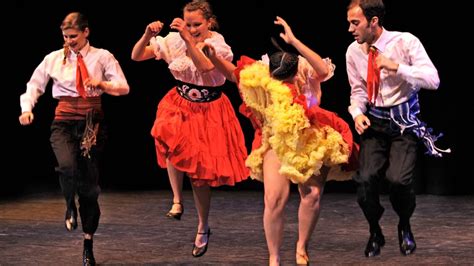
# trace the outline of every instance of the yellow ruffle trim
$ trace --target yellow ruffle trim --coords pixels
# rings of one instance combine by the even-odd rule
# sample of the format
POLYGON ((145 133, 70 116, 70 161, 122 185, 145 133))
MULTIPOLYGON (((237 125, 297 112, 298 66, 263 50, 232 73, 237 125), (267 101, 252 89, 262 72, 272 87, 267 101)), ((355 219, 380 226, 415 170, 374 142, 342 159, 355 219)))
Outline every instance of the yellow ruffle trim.
POLYGON ((254 114, 262 123, 262 145, 251 152, 246 161, 246 166, 250 168, 252 178, 263 182, 263 157, 266 151, 271 148, 275 151, 281 163, 279 173, 286 176, 294 183, 304 183, 313 175, 319 175, 321 166, 332 166, 348 162, 349 152, 349 147, 343 140, 341 134, 329 126, 317 127, 311 124, 305 113, 304 107, 297 103, 293 103, 293 96, 289 88, 280 81, 270 77, 267 65, 258 61, 245 67, 240 73, 240 83, 239 87, 245 104, 250 107, 254 114))

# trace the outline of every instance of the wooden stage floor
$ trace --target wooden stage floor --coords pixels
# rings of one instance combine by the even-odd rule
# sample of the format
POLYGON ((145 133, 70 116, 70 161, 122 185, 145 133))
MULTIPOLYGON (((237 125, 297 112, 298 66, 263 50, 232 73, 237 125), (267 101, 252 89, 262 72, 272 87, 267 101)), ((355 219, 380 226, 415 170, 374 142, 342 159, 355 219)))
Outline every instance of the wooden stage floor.
MULTIPOLYGON (((94 252, 98 265, 267 265, 267 251, 262 224, 263 196, 262 191, 213 190, 210 218, 212 232, 208 252, 201 258, 192 258, 191 251, 197 224, 197 218, 191 191, 185 190, 184 211, 181 222, 164 216, 170 205, 171 193, 167 190, 143 191, 121 191, 111 190, 102 192, 100 199, 102 213, 100 225, 94 240, 94 252)), ((395 265, 474 264, 474 196, 448 196, 418 195, 415 213, 412 219, 412 227, 418 247, 415 254, 405 257, 400 254, 397 242, 397 218, 391 207, 387 195, 382 196, 382 203, 386 210, 381 222, 387 242, 380 256, 373 258, 364 258, 363 251, 368 237, 367 224, 357 204, 355 194, 328 193, 323 196, 321 216, 309 246, 309 253, 312 265, 395 265)), ((82 249, 81 225, 72 233, 66 231, 63 222, 65 208, 62 196, 56 191, 48 191, 16 197, 0 199, 0 265, 81 265, 82 249)), ((297 226, 296 215, 299 195, 292 193, 286 212, 287 216, 282 251, 283 265, 294 265, 297 226)))

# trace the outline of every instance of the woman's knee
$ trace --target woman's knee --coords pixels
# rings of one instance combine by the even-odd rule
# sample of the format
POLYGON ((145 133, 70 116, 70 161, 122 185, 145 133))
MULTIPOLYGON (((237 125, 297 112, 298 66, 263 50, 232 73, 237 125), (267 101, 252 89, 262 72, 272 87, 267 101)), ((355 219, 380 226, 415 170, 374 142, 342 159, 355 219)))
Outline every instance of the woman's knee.
POLYGON ((319 206, 322 196, 322 192, 323 194, 322 188, 318 187, 311 187, 307 193, 305 193, 301 190, 300 189, 301 200, 301 204, 306 205, 312 208, 316 208, 319 206))
POLYGON ((281 194, 270 193, 266 193, 264 197, 265 207, 267 209, 271 211, 282 211, 284 208, 289 197, 281 194))

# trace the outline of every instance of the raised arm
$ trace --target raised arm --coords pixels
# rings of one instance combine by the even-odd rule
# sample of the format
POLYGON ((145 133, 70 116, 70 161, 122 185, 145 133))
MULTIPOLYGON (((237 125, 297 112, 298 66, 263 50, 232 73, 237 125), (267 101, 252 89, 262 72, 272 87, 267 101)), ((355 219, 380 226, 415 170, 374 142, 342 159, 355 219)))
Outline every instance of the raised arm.
POLYGON ((274 22, 276 25, 280 25, 284 28, 284 32, 280 33, 280 37, 287 43, 291 45, 296 48, 301 55, 308 61, 315 71, 316 75, 314 78, 320 81, 324 80, 328 76, 329 72, 328 66, 320 56, 295 37, 290 27, 285 20, 278 16, 274 22))
POLYGON ((153 48, 149 43, 151 38, 157 35, 161 31, 163 27, 163 23, 159 21, 154 21, 147 25, 144 33, 134 46, 131 55, 131 59, 135 61, 141 61, 149 59, 155 57, 154 53, 153 48))

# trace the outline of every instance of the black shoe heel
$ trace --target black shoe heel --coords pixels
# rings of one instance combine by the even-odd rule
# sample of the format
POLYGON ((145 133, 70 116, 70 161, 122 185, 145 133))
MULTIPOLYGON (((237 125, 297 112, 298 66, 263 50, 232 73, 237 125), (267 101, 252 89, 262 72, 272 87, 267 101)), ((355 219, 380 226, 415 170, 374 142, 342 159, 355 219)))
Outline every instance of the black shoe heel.
POLYGON ((197 247, 194 243, 193 245, 192 256, 195 257, 200 257, 204 255, 207 251, 210 237, 211 233, 210 228, 208 228, 207 232, 202 233, 198 232, 197 234, 207 235, 208 237, 207 242, 204 246, 200 247, 197 247))
POLYGON ((177 220, 181 220, 181 217, 184 211, 184 205, 179 202, 177 203, 173 203, 173 205, 180 205, 181 207, 181 212, 173 212, 169 211, 166 215, 166 217, 171 218, 173 218, 177 220))

